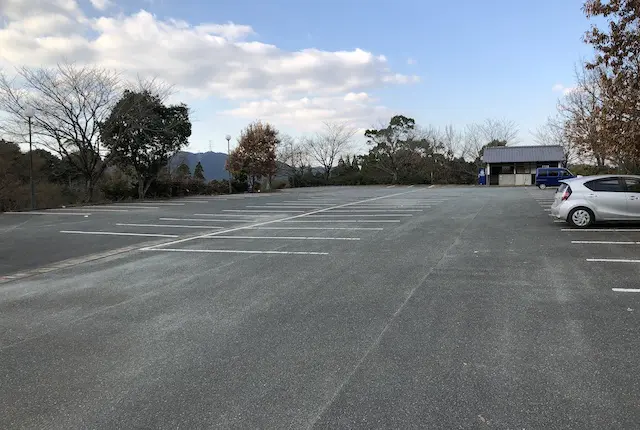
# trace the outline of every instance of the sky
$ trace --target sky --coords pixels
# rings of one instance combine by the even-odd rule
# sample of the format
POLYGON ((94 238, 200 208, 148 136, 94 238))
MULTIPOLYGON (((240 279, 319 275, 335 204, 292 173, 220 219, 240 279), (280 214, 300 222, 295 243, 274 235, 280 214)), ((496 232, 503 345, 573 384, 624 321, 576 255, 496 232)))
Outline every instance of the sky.
POLYGON ((411 117, 421 126, 444 127, 450 125, 460 129, 488 118, 508 120, 518 124, 520 144, 533 144, 532 132, 555 112, 558 99, 573 86, 576 65, 592 54, 581 38, 590 25, 581 10, 583 0, 547 0, 525 1, 503 0, 413 1, 345 0, 0 0, 0 67, 10 75, 16 66, 49 67, 63 60, 117 69, 126 77, 145 76, 163 80, 176 88, 171 101, 187 103, 192 110, 193 131, 188 150, 227 152, 226 134, 232 136, 232 148, 242 129, 253 120, 268 121, 282 131, 296 137, 318 132, 324 122, 345 121, 362 130, 386 123, 395 113, 411 117))

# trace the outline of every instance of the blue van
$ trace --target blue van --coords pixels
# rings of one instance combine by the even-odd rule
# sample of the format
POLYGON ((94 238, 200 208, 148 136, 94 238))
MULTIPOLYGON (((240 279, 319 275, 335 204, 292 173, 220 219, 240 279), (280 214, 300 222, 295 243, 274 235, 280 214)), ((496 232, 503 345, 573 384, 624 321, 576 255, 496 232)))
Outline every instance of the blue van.
POLYGON ((577 177, 568 170, 564 168, 537 168, 536 171, 535 183, 540 189, 544 189, 550 186, 559 186, 559 181, 577 177))

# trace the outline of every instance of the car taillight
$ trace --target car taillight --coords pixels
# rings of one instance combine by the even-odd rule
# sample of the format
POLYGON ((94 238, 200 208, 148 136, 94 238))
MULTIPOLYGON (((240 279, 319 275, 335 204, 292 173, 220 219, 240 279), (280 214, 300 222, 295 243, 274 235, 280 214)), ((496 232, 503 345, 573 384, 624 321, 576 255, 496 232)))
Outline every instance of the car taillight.
POLYGON ((568 200, 572 193, 572 192, 571 188, 567 186, 567 187, 564 191, 562 195, 562 196, 561 200, 564 201, 568 200))

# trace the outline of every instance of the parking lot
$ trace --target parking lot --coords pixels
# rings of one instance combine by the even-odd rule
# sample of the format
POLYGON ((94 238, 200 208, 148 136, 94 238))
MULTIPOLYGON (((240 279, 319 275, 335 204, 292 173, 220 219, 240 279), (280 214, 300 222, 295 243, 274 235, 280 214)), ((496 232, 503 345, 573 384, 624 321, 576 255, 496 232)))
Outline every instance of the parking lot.
MULTIPOLYGON (((605 224, 596 224, 590 228, 582 229, 574 228, 564 221, 551 219, 551 222, 555 223, 561 243, 568 248, 567 254, 575 258, 574 264, 579 264, 592 276, 603 275, 608 279, 602 284, 610 287, 611 291, 617 293, 640 293, 640 224, 609 223, 605 224)), ((554 197, 555 189, 540 190, 536 188, 529 188, 530 193, 545 213, 548 213, 554 197)))
POLYGON ((0 331, 0 428, 595 428, 634 428, 640 420, 638 351, 640 346, 640 226, 604 226, 578 231, 547 216, 554 191, 531 188, 382 186, 323 188, 221 197, 205 197, 46 211, 40 214, 0 214, 0 331))
MULTIPOLYGON (((116 252, 142 249, 146 251, 183 252, 308 255, 328 255, 325 251, 313 251, 324 246, 320 242, 360 241, 360 235, 382 231, 423 212, 451 197, 403 197, 405 192, 393 193, 394 187, 369 188, 356 199, 344 192, 311 192, 300 195, 297 191, 274 194, 247 194, 227 196, 202 196, 164 201, 152 201, 55 209, 43 211, 4 214, 0 220, 0 231, 4 239, 0 249, 0 279, 7 281, 31 275, 33 270, 44 271, 72 265, 116 252), (139 245, 150 242, 151 246, 143 247, 139 245)), ((412 188, 397 189, 407 191, 412 188)))

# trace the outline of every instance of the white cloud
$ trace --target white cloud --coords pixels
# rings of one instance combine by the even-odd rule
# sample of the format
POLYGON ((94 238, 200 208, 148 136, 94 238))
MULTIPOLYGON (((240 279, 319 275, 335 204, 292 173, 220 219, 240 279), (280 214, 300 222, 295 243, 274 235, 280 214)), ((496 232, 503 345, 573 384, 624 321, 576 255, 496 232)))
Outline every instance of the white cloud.
POLYGON ((408 65, 412 65, 416 64, 416 60, 410 57, 407 59, 407 63, 408 65))
POLYGON ((37 67, 55 64, 63 59, 82 64, 90 63, 119 70, 130 77, 143 76, 154 77, 172 84, 182 94, 201 99, 212 97, 228 100, 233 106, 225 113, 237 116, 296 122, 296 128, 327 119, 354 118, 362 121, 368 115, 377 115, 368 119, 367 124, 378 118, 377 114, 383 109, 367 92, 383 86, 410 84, 420 81, 418 76, 398 74, 390 70, 386 57, 360 49, 345 51, 325 51, 313 48, 290 51, 256 40, 257 34, 251 26, 232 23, 191 23, 179 20, 162 20, 145 10, 129 15, 105 13, 111 0, 90 0, 102 16, 90 18, 83 14, 76 0, 52 0, 44 1, 0 0, 0 16, 5 23, 0 29, 0 66, 24 65, 37 67))
POLYGON ((225 24, 202 24, 195 27, 198 30, 204 33, 219 35, 229 40, 243 39, 247 36, 254 34, 254 32, 250 25, 237 25, 231 22, 225 24))
POLYGON ((552 88, 553 93, 554 92, 559 92, 563 94, 563 95, 567 95, 575 91, 576 91, 577 88, 573 87, 565 87, 564 85, 560 84, 555 84, 552 88))
POLYGON ((378 119, 390 117, 393 113, 387 108, 373 103, 366 93, 352 94, 342 97, 318 97, 312 98, 308 97, 280 102, 268 99, 243 103, 239 107, 228 110, 224 113, 232 116, 252 120, 260 118, 269 121, 276 121, 280 124, 297 128, 301 131, 309 131, 317 129, 325 121, 348 121, 356 126, 367 127, 378 119))
POLYGON ((103 11, 114 5, 112 1, 110 0, 90 0, 92 5, 99 11, 103 11))

